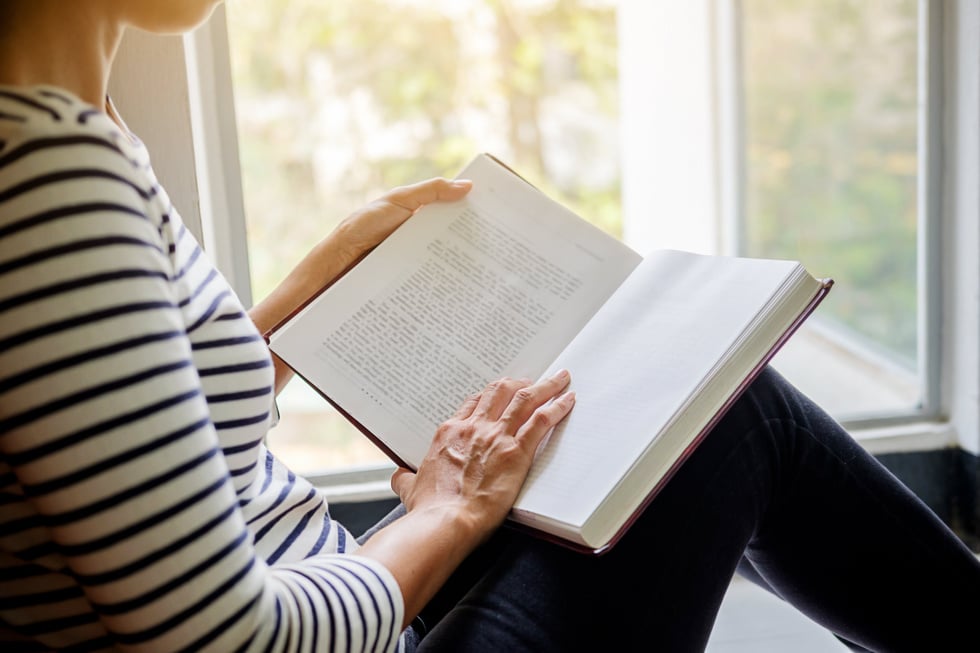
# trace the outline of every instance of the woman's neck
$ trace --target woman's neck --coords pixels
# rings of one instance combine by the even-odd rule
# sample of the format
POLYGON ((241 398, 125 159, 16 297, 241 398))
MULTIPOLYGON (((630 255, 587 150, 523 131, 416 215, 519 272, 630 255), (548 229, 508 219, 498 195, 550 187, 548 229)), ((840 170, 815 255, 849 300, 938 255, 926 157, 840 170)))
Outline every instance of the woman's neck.
POLYGON ((4 23, 0 28, 0 83, 20 86, 51 85, 66 89, 81 99, 99 108, 104 108, 110 68, 123 33, 121 22, 110 19, 108 13, 96 10, 102 3, 55 0, 2 0, 6 6, 0 12, 4 23))

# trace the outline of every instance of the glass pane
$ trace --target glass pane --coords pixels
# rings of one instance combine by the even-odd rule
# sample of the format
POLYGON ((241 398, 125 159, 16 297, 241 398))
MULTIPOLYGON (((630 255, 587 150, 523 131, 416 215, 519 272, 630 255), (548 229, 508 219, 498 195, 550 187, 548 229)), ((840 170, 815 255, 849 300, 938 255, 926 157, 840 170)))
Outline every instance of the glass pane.
MULTIPOLYGON (((228 15, 254 295, 263 298, 311 246, 349 212, 391 187, 439 175, 452 176, 477 152, 490 151, 517 168, 539 187, 613 234, 621 234, 618 135, 617 45, 615 3, 611 0, 373 0, 327 3, 318 0, 268 0, 228 4, 228 15)), ((386 458, 298 379, 279 398, 283 421, 270 435, 270 446, 298 472, 308 472, 378 462, 386 458)))
POLYGON ((917 83, 918 21, 916 0, 743 0, 742 29, 745 137, 745 204, 740 247, 748 255, 801 259, 814 274, 833 276, 837 284, 808 330, 793 341, 776 363, 799 385, 837 415, 857 415, 914 409, 919 400, 917 293, 917 83))

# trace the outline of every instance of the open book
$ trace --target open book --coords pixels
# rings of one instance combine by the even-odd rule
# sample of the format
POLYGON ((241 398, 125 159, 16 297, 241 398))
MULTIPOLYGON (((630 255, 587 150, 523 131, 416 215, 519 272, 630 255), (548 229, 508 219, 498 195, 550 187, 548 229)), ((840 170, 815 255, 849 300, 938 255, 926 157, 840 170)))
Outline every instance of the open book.
POLYGON ((270 339, 271 349, 403 467, 417 468, 438 425, 454 413, 466 396, 501 376, 539 378, 563 368, 570 370, 577 399, 574 409, 542 445, 509 519, 576 548, 596 552, 609 548, 672 475, 725 410, 826 294, 831 282, 816 280, 796 262, 704 256, 676 251, 657 251, 644 258, 551 200, 493 158, 481 154, 459 176, 474 180, 473 190, 462 201, 425 206, 349 272, 276 329, 270 339))

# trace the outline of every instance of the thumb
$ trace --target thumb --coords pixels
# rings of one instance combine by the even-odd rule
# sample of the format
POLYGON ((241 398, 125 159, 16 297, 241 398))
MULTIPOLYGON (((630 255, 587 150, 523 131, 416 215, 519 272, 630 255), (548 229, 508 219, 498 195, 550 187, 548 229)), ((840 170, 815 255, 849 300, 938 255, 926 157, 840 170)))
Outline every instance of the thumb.
POLYGON ((472 180, 450 180, 443 178, 435 178, 407 186, 403 186, 392 190, 387 193, 384 199, 395 205, 412 212, 424 205, 439 201, 452 201, 460 199, 467 194, 472 187, 472 180))
POLYGON ((414 485, 416 477, 415 473, 405 468, 398 468, 392 476, 390 484, 392 489, 404 503, 405 498, 411 491, 414 485))

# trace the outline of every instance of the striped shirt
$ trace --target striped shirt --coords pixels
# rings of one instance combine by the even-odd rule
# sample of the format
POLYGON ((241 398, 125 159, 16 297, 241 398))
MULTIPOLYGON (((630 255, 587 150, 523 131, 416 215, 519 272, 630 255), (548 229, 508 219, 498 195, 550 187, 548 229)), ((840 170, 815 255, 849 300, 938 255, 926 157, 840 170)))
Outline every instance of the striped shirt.
POLYGON ((328 515, 326 503, 310 484, 281 465, 263 446, 273 395, 273 371, 268 350, 233 292, 199 248, 153 175, 145 148, 102 113, 61 89, 0 87, 0 640, 17 641, 18 650, 100 650, 118 646, 134 650, 389 651, 401 648, 402 597, 392 575, 380 564, 352 553, 357 543, 328 515))

